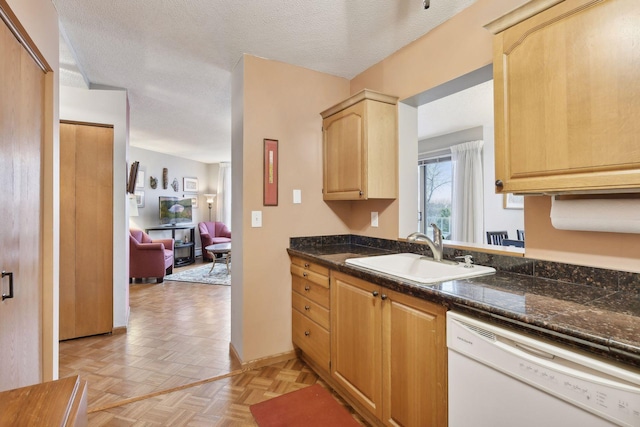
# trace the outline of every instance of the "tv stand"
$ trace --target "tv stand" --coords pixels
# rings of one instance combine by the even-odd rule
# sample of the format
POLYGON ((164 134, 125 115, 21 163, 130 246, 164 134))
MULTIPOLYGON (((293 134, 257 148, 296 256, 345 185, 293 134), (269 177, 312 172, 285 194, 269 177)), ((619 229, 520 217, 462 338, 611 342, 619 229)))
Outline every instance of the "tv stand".
POLYGON ((165 231, 170 230, 173 238, 175 242, 175 234, 176 230, 189 230, 189 241, 187 242, 178 243, 174 242, 174 267, 178 267, 193 264, 195 261, 195 225, 180 225, 178 224, 174 225, 171 224, 167 225, 163 225, 156 227, 145 228, 145 232, 149 235, 151 231, 165 231), (188 251, 188 256, 178 257, 176 252, 179 250, 183 250, 188 251))

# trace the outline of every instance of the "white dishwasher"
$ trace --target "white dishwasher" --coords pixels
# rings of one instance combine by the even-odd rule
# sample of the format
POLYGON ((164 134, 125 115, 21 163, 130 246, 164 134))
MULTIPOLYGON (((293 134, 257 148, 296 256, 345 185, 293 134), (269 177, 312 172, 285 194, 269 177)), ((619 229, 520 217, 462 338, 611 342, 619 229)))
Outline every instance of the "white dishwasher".
POLYGON ((451 311, 447 315, 449 427, 548 427, 640 426, 640 370, 628 369, 555 345, 451 311))

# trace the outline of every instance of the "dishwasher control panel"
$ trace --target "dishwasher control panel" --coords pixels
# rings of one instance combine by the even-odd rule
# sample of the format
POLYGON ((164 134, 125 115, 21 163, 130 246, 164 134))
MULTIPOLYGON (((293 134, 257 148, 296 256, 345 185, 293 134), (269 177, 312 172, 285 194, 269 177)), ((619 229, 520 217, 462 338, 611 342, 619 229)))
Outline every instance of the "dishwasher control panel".
POLYGON ((510 376, 612 422, 625 426, 640 426, 640 374, 622 368, 599 359, 558 346, 456 313, 449 312, 447 316, 447 344, 450 351, 454 351, 510 376))

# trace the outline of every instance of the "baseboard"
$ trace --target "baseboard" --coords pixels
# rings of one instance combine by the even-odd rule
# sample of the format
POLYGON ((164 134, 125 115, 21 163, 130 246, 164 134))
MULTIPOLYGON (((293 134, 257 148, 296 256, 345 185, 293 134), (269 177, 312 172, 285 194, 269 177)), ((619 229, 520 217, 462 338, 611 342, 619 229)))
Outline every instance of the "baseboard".
POLYGON ((112 335, 126 334, 127 332, 127 327, 125 326, 120 326, 122 327, 118 327, 112 328, 112 335))
POLYGON ((229 345, 230 351, 230 355, 236 362, 240 364, 242 370, 246 370, 259 368, 277 363, 294 359, 297 357, 295 350, 274 355, 250 361, 244 362, 241 359, 231 341, 229 345))

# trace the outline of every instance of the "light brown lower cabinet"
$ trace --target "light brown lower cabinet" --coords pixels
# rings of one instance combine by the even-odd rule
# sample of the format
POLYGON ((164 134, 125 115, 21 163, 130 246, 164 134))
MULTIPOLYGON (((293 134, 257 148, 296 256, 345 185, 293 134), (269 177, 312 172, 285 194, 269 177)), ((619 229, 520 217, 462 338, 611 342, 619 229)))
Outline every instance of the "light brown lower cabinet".
POLYGON ((316 368, 329 372, 330 360, 330 315, 329 270, 325 267, 293 256, 291 265, 292 285, 292 341, 314 364, 316 368))
POLYGON ((331 271, 330 277, 331 297, 331 378, 347 392, 357 403, 385 425, 396 426, 447 426, 447 369, 445 323, 446 308, 430 302, 395 292, 339 272, 331 271))

